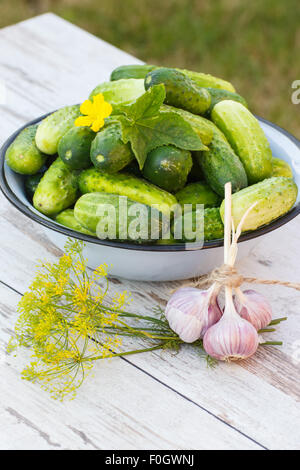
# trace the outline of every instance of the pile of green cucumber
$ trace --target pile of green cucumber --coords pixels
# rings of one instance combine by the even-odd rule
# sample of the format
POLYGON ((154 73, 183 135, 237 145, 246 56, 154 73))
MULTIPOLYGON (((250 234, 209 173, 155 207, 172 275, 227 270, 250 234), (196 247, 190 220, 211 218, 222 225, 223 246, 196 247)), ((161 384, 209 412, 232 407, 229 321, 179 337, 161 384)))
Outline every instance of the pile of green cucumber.
MULTIPOLYGON (((222 239, 224 230, 224 185, 230 180, 233 192, 232 211, 235 224, 239 222, 243 214, 254 202, 258 203, 247 219, 244 230, 251 231, 269 223, 289 211, 295 203, 298 191, 289 164, 273 155, 267 139, 257 120, 248 108, 246 100, 238 94, 231 83, 211 75, 181 69, 161 67, 150 65, 128 65, 119 67, 112 72, 110 81, 98 85, 90 95, 90 99, 99 93, 112 105, 114 120, 108 119, 97 134, 88 127, 76 127, 74 122, 81 114, 79 105, 64 107, 46 117, 40 124, 27 127, 16 138, 6 152, 6 163, 15 172, 24 175, 24 185, 28 198, 37 210, 72 230, 94 236, 101 216, 97 210, 100 204, 112 204, 118 212, 118 196, 126 196, 128 200, 127 222, 131 222, 130 207, 135 202, 143 204, 148 214, 155 208, 157 215, 168 214, 175 204, 189 204, 192 217, 196 219, 197 204, 204 204, 204 240, 222 239), (120 110, 133 103, 153 86, 163 84, 165 88, 165 99, 158 112, 181 117, 201 140, 204 150, 194 151, 164 144, 150 150, 142 167, 138 163, 130 141, 124 139, 118 121, 120 110)), ((171 221, 168 240, 162 234, 166 228, 159 224, 159 235, 152 240, 147 239, 129 240, 141 243, 175 244, 188 240, 182 235, 181 239, 173 239, 177 224, 184 224, 185 216, 180 216, 171 221)), ((124 240, 124 232, 117 219, 116 240, 124 240)))

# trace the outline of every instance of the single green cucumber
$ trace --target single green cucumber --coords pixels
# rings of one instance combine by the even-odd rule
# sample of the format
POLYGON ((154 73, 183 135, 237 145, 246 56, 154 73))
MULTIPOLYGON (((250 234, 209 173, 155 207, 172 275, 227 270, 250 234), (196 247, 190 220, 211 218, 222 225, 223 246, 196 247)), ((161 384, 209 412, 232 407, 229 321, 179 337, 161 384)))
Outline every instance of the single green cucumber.
MULTIPOLYGON (((176 68, 176 70, 184 74, 193 80, 198 86, 203 87, 210 87, 214 88, 227 90, 231 92, 235 92, 234 86, 229 82, 225 80, 218 77, 213 76, 209 74, 182 69, 176 68)), ((138 65, 124 65, 115 69, 111 75, 111 80, 130 79, 134 79, 145 78, 147 74, 153 70, 157 69, 162 67, 157 66, 144 64, 138 65)))
POLYGON ((195 114, 204 114, 208 109, 211 102, 211 98, 209 92, 204 88, 199 87, 188 77, 182 73, 174 69, 168 68, 158 68, 148 73, 145 79, 144 85, 146 90, 155 85, 164 83, 166 91, 166 96, 165 103, 191 112, 195 114))
POLYGON ((172 227, 173 235, 177 241, 187 242, 191 242, 195 241, 196 237, 192 232, 195 232, 196 226, 197 215, 200 215, 201 219, 203 216, 204 229, 201 225, 201 233, 203 230, 205 242, 206 241, 224 238, 224 226, 220 214, 219 208, 207 208, 202 211, 200 210, 192 211, 192 213, 186 212, 181 216, 175 219, 172 227), (192 217, 191 223, 192 233, 190 229, 189 218, 192 217))
MULTIPOLYGON (((281 216, 290 210, 296 201, 298 190, 297 186, 291 178, 279 177, 272 177, 244 189, 236 193, 232 196, 232 216, 236 228, 244 214, 251 205, 257 202, 257 205, 251 210, 246 219, 243 226, 243 231, 251 231, 269 223, 273 220, 281 216)), ((224 216, 225 202, 223 201, 220 208, 222 220, 224 221, 224 216)))
POLYGON ((100 192, 115 194, 123 196, 126 196, 134 201, 151 206, 168 215, 173 205, 178 203, 177 202, 176 198, 171 194, 144 180, 132 175, 124 173, 108 174, 92 168, 91 169, 83 170, 79 176, 79 186, 81 193, 100 192))
POLYGON ((198 86, 203 87, 208 87, 222 89, 227 90, 231 92, 235 92, 236 91, 233 85, 229 82, 221 78, 213 76, 212 75, 199 72, 196 72, 184 69, 179 69, 181 72, 185 74, 197 84, 198 86))
POLYGON ((110 79, 112 81, 114 81, 122 79, 144 79, 147 74, 148 73, 158 67, 157 66, 144 64, 143 64, 139 65, 126 65, 120 66, 113 70, 111 74, 110 79))
POLYGON ((35 138, 36 144, 39 149, 46 154, 52 155, 57 153, 58 149, 58 145, 60 140, 65 133, 74 126, 75 119, 80 116, 80 109, 79 105, 75 105, 71 106, 67 106, 56 111, 45 118, 38 126, 35 138))
POLYGON ((173 112, 181 116, 184 120, 190 124, 193 129, 201 139, 204 145, 209 145, 212 140, 213 136, 213 124, 207 119, 203 117, 189 112, 185 110, 163 104, 160 109, 161 112, 169 112, 167 113, 173 112))
POLYGON ((72 169, 82 169, 87 168, 91 166, 90 151, 91 145, 96 136, 95 132, 93 132, 90 128, 86 127, 72 127, 60 140, 58 146, 58 154, 61 159, 66 165, 72 169))
POLYGON ((188 175, 191 170, 193 163, 191 152, 183 150, 171 145, 164 146, 158 147, 150 152, 149 153, 143 168, 143 174, 145 178, 157 186, 170 192, 175 192, 184 187, 186 183, 188 175))
POLYGON ((130 143, 125 144, 121 138, 121 132, 119 124, 111 124, 97 134, 91 146, 90 153, 91 160, 95 167, 99 170, 110 173, 115 173, 121 170, 128 165, 131 161, 135 159, 134 155, 131 149, 130 143))
POLYGON ((8 148, 5 155, 5 161, 10 168, 17 173, 25 175, 34 175, 42 168, 46 160, 47 156, 38 149, 35 143, 35 138, 38 125, 33 125, 22 130, 8 148))
POLYGON ((25 190, 28 198, 32 203, 33 196, 42 177, 47 170, 57 158, 57 156, 49 156, 46 161, 45 165, 39 170, 39 172, 33 175, 27 175, 25 179, 25 190))
POLYGON ((224 134, 233 149, 243 163, 248 179, 249 185, 258 182, 270 177, 272 174, 272 152, 268 141, 258 121, 245 106, 237 102, 229 100, 225 100, 218 103, 213 109, 211 116, 214 122, 224 134))
POLYGON ((33 197, 33 206, 39 211, 48 216, 52 216, 57 214, 69 207, 76 201, 78 194, 78 171, 70 169, 59 157, 44 174, 38 185, 33 197))
POLYGON ((272 172, 272 176, 281 176, 293 178, 293 173, 290 165, 285 161, 279 158, 273 157, 272 160, 272 166, 273 170, 272 172))
POLYGON ((102 93, 106 101, 112 105, 114 112, 117 112, 119 106, 128 104, 134 101, 143 94, 145 93, 144 83, 144 79, 135 79, 123 79, 116 81, 105 82, 98 85, 90 94, 89 99, 93 98, 96 94, 102 93))
POLYGON ((224 187, 227 182, 231 182, 232 186, 232 192, 236 192, 247 186, 247 176, 244 168, 239 158, 235 153, 226 140, 223 134, 219 131, 215 131, 213 139, 210 145, 209 151, 203 152, 196 152, 195 156, 202 170, 206 180, 212 189, 219 195, 223 197, 224 195, 224 187))
POLYGON ((55 221, 62 225, 63 225, 75 231, 94 236, 96 236, 96 233, 89 230, 82 226, 76 219, 74 215, 74 209, 66 209, 60 213, 55 217, 55 221))
POLYGON ((97 237, 101 239, 107 238, 115 240, 129 240, 137 242, 149 242, 160 238, 162 231, 162 220, 161 213, 147 205, 139 203, 127 198, 125 202, 123 197, 118 196, 120 195, 98 192, 84 194, 79 198, 74 207, 74 216, 78 222, 89 230, 97 234, 97 237))
POLYGON ((206 113, 207 116, 210 117, 212 111, 215 105, 221 101, 226 100, 230 100, 238 102, 245 106, 248 109, 248 105, 245 99, 240 95, 234 92, 229 91, 227 90, 216 88, 209 88, 211 87, 207 88, 211 96, 211 103, 209 108, 206 113))
POLYGON ((187 204, 191 205, 191 210, 196 210, 196 204, 203 204, 205 208, 212 207, 219 207, 221 201, 221 197, 212 190, 209 185, 205 182, 195 182, 189 184, 175 194, 177 200, 182 207, 187 204))

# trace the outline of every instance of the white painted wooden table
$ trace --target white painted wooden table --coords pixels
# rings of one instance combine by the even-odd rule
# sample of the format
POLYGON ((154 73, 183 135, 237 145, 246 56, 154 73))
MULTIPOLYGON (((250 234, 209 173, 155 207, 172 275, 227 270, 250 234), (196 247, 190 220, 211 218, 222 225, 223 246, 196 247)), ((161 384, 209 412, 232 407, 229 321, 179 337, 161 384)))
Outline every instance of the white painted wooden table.
MULTIPOLYGON (((0 365, 0 449, 273 449, 300 449, 299 371, 300 365, 300 296, 297 292, 277 287, 266 287, 274 308, 275 317, 288 315, 288 321, 281 324, 275 336, 285 342, 282 348, 261 348, 254 358, 243 363, 230 365, 222 364, 211 370, 192 348, 188 346, 175 356, 165 351, 102 362, 94 370, 94 376, 81 388, 75 401, 60 403, 52 400, 39 387, 20 379, 21 358, 15 359, 5 355, 5 347, 16 319, 16 305, 31 280, 35 265, 40 258, 52 260, 62 253, 45 237, 39 226, 18 212, 0 194, 0 344, 1 348, 0 365)), ((0 30, 0 79, 5 82, 7 89, 6 103, 0 105, 0 139, 1 143, 17 128, 29 120, 55 108, 84 100, 95 85, 107 79, 112 69, 124 63, 139 63, 136 59, 53 15, 47 14, 0 30)), ((241 270, 249 275, 298 281, 300 277, 300 217, 274 233, 262 238, 250 257, 239 262, 241 270)), ((126 288, 132 292, 134 300, 132 307, 135 311, 145 311, 159 302, 163 305, 169 294, 170 284, 122 282, 115 280, 113 286, 118 289, 126 288)))

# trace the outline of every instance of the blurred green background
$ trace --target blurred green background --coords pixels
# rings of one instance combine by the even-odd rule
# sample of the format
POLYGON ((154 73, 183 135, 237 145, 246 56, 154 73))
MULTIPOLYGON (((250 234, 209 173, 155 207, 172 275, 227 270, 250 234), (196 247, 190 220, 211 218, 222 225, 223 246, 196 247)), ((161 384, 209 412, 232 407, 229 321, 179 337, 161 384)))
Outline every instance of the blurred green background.
POLYGON ((280 125, 300 137, 300 105, 291 104, 292 81, 300 78, 300 0, 154 0, 150 1, 140 0, 0 0, 0 28, 44 12, 51 11, 145 61, 151 63, 189 68, 220 76, 233 82, 239 93, 245 96, 254 112, 280 125))

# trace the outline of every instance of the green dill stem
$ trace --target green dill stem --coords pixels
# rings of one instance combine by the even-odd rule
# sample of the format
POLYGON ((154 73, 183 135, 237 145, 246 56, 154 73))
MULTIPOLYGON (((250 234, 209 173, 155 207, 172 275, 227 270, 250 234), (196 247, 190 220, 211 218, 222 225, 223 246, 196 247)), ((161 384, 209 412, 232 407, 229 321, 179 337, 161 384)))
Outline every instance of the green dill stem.
POLYGON ((138 331, 134 329, 136 328, 131 327, 124 322, 120 321, 119 321, 123 326, 124 324, 124 328, 127 329, 133 333, 133 335, 137 333, 147 337, 151 339, 168 340, 178 340, 181 339, 177 336, 172 336, 152 335, 146 331, 140 330, 138 331))
POLYGON ((145 335, 147 339, 155 339, 164 338, 162 339, 177 341, 177 337, 176 336, 172 337, 165 336, 161 337, 155 336, 151 336, 151 338, 142 331, 138 331, 132 332, 126 328, 110 327, 105 327, 107 326, 103 327, 103 331, 107 332, 110 334, 116 334, 120 336, 127 336, 130 338, 141 338, 145 339, 145 335))
MULTIPOLYGON (((110 356, 108 356, 108 358, 119 357, 129 355, 136 354, 153 351, 155 350, 162 349, 165 343, 162 343, 158 345, 150 348, 128 351, 119 353, 114 353, 110 356)), ((84 361, 89 361, 87 362, 94 361, 101 359, 103 359, 107 358, 102 356, 98 356, 96 357, 85 359, 82 360, 84 361)))
POLYGON ((125 326, 123 327, 117 327, 119 326, 113 327, 104 327, 103 329, 111 328, 115 329, 119 329, 122 331, 128 331, 129 335, 132 336, 144 336, 150 339, 163 340, 173 340, 178 341, 181 339, 177 336, 169 336, 157 335, 153 335, 149 333, 143 329, 139 329, 137 330, 131 327, 123 322, 120 322, 125 326))
MULTIPOLYGON (((137 331, 141 330, 142 331, 146 331, 155 332, 164 333, 164 331, 162 329, 156 328, 151 328, 135 327, 134 329, 137 331)), ((115 325, 117 326, 104 326, 103 329, 114 329, 127 330, 127 328, 119 326, 115 325)), ((168 333, 167 329, 166 329, 165 333, 168 333)))
MULTIPOLYGON (((135 318, 143 320, 161 324, 165 326, 165 322, 154 317, 139 315, 140 314, 135 314, 128 312, 124 311, 120 311, 119 316, 135 318)), ((110 311, 115 311, 114 309, 104 306, 103 307, 104 309, 110 311)))

